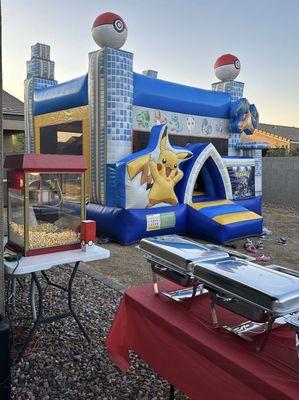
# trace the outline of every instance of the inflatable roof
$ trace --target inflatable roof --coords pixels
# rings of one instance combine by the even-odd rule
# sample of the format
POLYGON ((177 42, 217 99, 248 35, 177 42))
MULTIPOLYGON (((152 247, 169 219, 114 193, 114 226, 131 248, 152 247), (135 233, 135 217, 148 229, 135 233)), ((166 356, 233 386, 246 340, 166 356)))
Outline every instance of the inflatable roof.
MULTIPOLYGON (((189 114, 220 118, 229 118, 229 113, 231 100, 230 94, 201 89, 166 81, 145 76, 141 74, 133 73, 134 85, 134 90, 133 105, 189 114)), ((34 114, 39 115, 66 109, 82 106, 88 104, 88 74, 74 79, 51 87, 35 91, 34 98, 34 114)))
POLYGON ((231 98, 229 93, 211 91, 188 86, 158 79, 145 76, 141 74, 134 73, 134 95, 133 104, 140 106, 165 110, 174 112, 211 117, 224 118, 229 118, 229 114, 231 98))
POLYGON ((39 115, 57 111, 71 108, 83 106, 88 104, 88 74, 85 75, 66 82, 42 89, 35 91, 34 96, 34 115, 39 115))

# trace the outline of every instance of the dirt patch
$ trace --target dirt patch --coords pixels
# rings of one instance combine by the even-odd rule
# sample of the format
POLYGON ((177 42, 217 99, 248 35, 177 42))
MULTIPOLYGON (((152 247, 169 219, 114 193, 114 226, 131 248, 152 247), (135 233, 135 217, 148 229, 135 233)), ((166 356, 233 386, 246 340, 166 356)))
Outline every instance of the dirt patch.
MULTIPOLYGON (((299 211, 289 210, 274 207, 265 205, 263 210, 264 220, 264 225, 274 233, 270 236, 271 241, 264 241, 264 250, 260 252, 271 256, 271 260, 268 264, 275 264, 299 270, 299 211), (287 246, 281 246, 276 243, 277 239, 283 236, 287 239, 287 246)), ((151 282, 151 273, 149 264, 146 262, 141 252, 136 249, 136 245, 124 246, 114 243, 108 243, 101 245, 110 250, 111 255, 110 259, 101 261, 91 262, 86 266, 90 269, 96 271, 101 275, 111 279, 116 282, 126 287, 130 287, 140 284, 151 282)), ((241 240, 233 242, 238 251, 246 253, 243 247, 244 241, 241 240)), ((252 238, 255 243, 259 238, 252 238)))
POLYGON ((111 243, 100 245, 103 247, 110 250, 110 258, 106 260, 97 261, 86 264, 87 268, 96 271, 101 275, 106 277, 126 287, 126 288, 149 282, 151 281, 151 274, 150 267, 139 250, 136 249, 136 245, 124 246, 113 242, 111 243))

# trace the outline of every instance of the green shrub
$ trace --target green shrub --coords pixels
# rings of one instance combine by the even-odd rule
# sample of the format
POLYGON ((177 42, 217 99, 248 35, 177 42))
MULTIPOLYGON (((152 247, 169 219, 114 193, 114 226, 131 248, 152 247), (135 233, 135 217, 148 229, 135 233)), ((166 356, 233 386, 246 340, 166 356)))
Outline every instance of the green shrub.
POLYGON ((290 157, 299 156, 299 148, 292 147, 288 150, 287 148, 281 148, 271 149, 267 150, 265 156, 268 157, 290 157))

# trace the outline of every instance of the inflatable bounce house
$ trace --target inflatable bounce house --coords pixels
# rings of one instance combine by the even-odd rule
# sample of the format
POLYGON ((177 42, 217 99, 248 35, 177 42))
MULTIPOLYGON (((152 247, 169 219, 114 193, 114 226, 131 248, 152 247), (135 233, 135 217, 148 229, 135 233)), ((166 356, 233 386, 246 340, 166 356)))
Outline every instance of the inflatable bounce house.
POLYGON ((92 35, 100 49, 89 54, 89 74, 58 85, 54 78, 54 62, 50 60, 50 46, 38 43, 31 47, 31 60, 27 62, 27 78, 25 82, 25 100, 26 144, 28 152, 66 154, 84 154, 90 166, 86 190, 88 194, 87 217, 96 221, 98 233, 124 244, 133 243, 146 236, 175 233, 189 235, 220 243, 224 243, 238 238, 260 234, 262 230, 261 203, 262 188, 261 181, 261 166, 263 143, 241 143, 241 133, 252 134, 258 122, 258 113, 256 107, 243 97, 244 84, 235 80, 240 70, 240 62, 236 56, 226 54, 217 59, 214 67, 218 82, 212 84, 212 90, 205 90, 158 79, 156 71, 148 70, 141 74, 133 72, 133 54, 119 49, 125 44, 127 36, 127 26, 120 16, 112 13, 105 13, 97 16, 92 28, 92 35))

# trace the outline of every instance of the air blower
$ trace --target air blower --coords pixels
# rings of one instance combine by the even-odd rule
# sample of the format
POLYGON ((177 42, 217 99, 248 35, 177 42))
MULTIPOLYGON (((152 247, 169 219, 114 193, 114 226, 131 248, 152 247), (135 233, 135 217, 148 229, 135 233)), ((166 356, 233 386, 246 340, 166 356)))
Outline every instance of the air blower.
POLYGON ((11 364, 10 349, 10 326, 8 318, 4 317, 4 319, 0 314, 0 400, 9 400, 11 392, 11 377, 10 368, 11 364))

